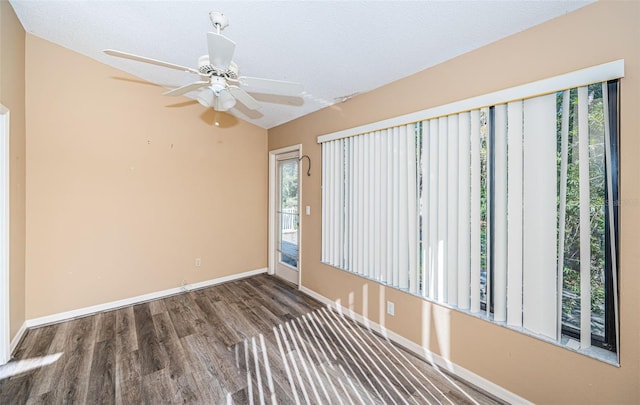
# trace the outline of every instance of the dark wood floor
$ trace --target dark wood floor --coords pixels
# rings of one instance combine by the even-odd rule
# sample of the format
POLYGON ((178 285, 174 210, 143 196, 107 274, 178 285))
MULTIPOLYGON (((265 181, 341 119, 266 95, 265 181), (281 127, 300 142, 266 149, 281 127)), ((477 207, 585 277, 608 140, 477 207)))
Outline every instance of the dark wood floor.
POLYGON ((68 404, 151 404, 346 403, 388 404, 401 403, 493 404, 497 401, 450 377, 273 277, 261 275, 245 279, 28 331, 11 362, 0 368, 0 404, 68 404), (48 361, 52 364, 32 368, 37 361, 48 361))

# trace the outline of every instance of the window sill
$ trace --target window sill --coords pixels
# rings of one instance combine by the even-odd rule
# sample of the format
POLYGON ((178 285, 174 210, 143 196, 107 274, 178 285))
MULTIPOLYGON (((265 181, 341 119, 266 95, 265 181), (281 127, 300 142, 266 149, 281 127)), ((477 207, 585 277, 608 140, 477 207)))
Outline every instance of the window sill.
POLYGON ((357 274, 324 262, 323 264, 357 277, 363 278, 382 285, 386 287, 400 291, 425 301, 483 320, 497 326, 502 327, 551 344, 611 365, 616 367, 620 367, 618 354, 599 347, 593 346, 587 349, 581 349, 578 341, 570 337, 563 335, 560 342, 551 339, 545 336, 534 333, 523 328, 509 326, 504 322, 497 322, 487 316, 485 311, 476 313, 433 300, 411 292, 407 290, 394 287, 387 285, 367 276, 357 274))
POLYGON ((417 297, 433 303, 483 320, 491 323, 522 334, 551 344, 568 350, 575 353, 580 354, 616 367, 620 367, 619 359, 617 353, 599 347, 593 346, 587 349, 581 349, 579 341, 571 337, 563 335, 559 342, 542 335, 537 334, 520 327, 512 327, 503 322, 497 322, 486 316, 484 312, 479 313, 475 313, 445 304, 427 299, 418 295, 406 292, 417 297))
POLYGON ((620 368, 618 357, 616 353, 599 347, 593 346, 587 349, 580 349, 578 341, 570 337, 562 336, 561 343, 551 342, 567 349, 575 352, 595 359, 609 364, 620 368))

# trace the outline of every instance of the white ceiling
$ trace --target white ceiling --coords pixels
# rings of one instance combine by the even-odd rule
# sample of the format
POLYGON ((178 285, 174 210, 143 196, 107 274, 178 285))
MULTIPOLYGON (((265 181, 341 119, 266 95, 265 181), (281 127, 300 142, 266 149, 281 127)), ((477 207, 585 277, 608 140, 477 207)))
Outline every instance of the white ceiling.
MULTIPOLYGON (((198 57, 207 53, 206 31, 213 31, 208 15, 210 11, 221 11, 230 19, 230 25, 223 33, 237 44, 234 60, 239 66, 241 75, 300 82, 306 89, 300 98, 253 95, 264 105, 259 112, 235 108, 230 113, 264 128, 270 128, 343 100, 345 96, 366 92, 586 5, 595 0, 534 1, 514 0, 490 1, 175 1, 33 0, 10 0, 20 20, 28 32, 154 83, 172 89, 199 79, 196 75, 107 56, 100 51, 109 48, 197 68, 198 57)), ((176 103, 175 99, 167 98, 167 105, 176 103)))

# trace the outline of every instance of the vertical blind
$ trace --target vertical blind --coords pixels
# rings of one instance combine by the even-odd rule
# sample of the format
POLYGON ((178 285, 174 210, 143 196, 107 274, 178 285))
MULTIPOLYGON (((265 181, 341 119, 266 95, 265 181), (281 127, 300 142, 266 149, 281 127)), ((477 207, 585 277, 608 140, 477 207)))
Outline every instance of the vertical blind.
MULTIPOLYGON (((493 320, 556 340, 560 340, 562 328, 567 206, 568 187, 575 187, 568 177, 569 161, 578 164, 579 212, 579 317, 581 346, 586 349, 591 344, 592 260, 590 173, 599 162, 589 158, 600 148, 591 141, 588 105, 593 97, 586 85, 575 89, 522 99, 322 142, 323 169, 322 178, 322 262, 435 301, 475 313, 484 313, 493 320), (570 139, 577 147, 569 151, 569 126, 578 134, 570 139), (577 109, 569 109, 577 98, 577 109)), ((609 167, 612 155, 609 111, 605 106, 604 133, 608 211, 605 215, 611 236, 618 234, 613 219, 613 186, 617 181, 616 168, 609 167)), ((608 269, 615 281, 616 237, 607 237, 614 263, 608 269)), ((598 91, 608 104, 608 85, 602 82, 598 91)))
POLYGON ((418 206, 416 178, 418 172, 416 149, 416 130, 414 124, 373 132, 364 136, 351 137, 323 144, 323 262, 416 293, 418 289, 418 229, 417 214, 418 206))

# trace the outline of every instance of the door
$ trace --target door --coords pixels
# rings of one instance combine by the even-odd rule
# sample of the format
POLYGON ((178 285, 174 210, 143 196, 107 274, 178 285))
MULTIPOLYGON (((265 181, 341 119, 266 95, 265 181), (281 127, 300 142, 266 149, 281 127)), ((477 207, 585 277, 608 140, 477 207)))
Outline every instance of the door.
POLYGON ((299 285, 299 211, 300 201, 299 172, 299 150, 275 154, 275 203, 272 207, 275 211, 273 216, 275 228, 274 232, 275 248, 273 255, 275 259, 275 275, 295 285, 299 285))

